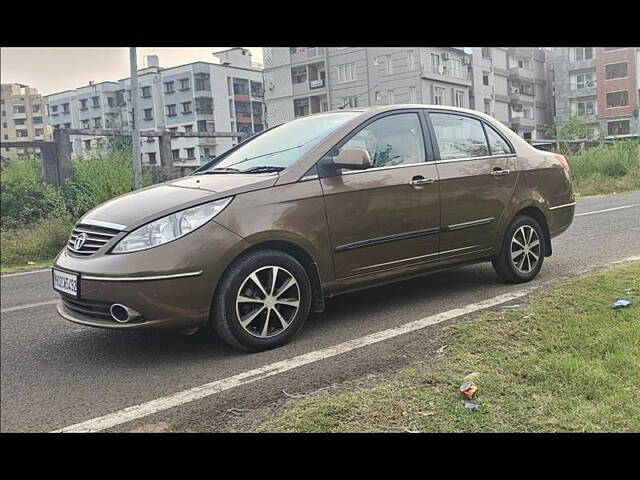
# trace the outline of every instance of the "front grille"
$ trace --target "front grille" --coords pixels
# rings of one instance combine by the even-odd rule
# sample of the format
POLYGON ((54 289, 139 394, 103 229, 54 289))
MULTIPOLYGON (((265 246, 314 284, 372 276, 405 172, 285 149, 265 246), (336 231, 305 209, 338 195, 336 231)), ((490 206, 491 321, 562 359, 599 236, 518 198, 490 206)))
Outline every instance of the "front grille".
POLYGON ((112 320, 110 312, 110 304, 106 302, 83 300, 72 298, 65 295, 61 295, 63 301, 64 307, 72 312, 78 313, 85 316, 100 320, 112 320))
POLYGON ((75 255, 86 256, 90 256, 96 252, 120 232, 119 230, 91 225, 85 224, 79 224, 73 229, 68 242, 67 249, 75 255), (82 234, 86 235, 86 239, 83 245, 77 249, 75 247, 76 239, 82 234))

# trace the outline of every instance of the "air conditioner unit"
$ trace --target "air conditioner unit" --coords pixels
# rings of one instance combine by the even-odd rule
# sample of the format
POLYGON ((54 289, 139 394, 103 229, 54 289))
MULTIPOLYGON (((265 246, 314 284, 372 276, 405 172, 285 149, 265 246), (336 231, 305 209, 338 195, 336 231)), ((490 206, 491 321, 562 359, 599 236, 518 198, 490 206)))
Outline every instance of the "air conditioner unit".
POLYGON ((438 72, 441 76, 442 75, 445 73, 445 67, 443 65, 439 65, 438 68, 438 72))
POLYGON ((443 52, 442 55, 443 60, 449 60, 450 58, 450 54, 446 52, 443 52))
POLYGON ((463 57, 462 62, 465 65, 469 65, 470 63, 470 58, 468 57, 463 57))

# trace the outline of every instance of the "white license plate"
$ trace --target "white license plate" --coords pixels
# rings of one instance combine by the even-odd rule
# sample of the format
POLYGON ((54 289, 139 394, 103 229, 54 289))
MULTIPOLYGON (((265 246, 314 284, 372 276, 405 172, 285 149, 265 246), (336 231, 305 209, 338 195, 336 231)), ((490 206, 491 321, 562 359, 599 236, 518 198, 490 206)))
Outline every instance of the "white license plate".
POLYGON ((78 285, 79 275, 60 271, 53 268, 53 287, 54 289, 71 295, 77 298, 78 296, 78 285))

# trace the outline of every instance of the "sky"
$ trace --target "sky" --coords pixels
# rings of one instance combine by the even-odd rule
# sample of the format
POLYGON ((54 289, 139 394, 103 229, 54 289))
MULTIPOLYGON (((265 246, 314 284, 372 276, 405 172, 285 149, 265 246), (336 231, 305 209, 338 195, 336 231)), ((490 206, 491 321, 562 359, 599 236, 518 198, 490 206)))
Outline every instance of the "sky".
MULTIPOLYGON (((39 93, 46 95, 87 85, 89 82, 114 81, 128 77, 130 73, 129 60, 129 47, 77 48, 60 47, 56 48, 2 48, 0 53, 0 75, 1 83, 19 83, 38 89, 39 93)), ((138 67, 144 68, 143 60, 146 55, 158 55, 161 67, 170 67, 198 61, 216 62, 213 52, 223 50, 230 47, 183 47, 179 48, 159 47, 137 47, 138 67)), ((245 47, 251 49, 252 61, 262 63, 262 49, 258 47, 245 47)))

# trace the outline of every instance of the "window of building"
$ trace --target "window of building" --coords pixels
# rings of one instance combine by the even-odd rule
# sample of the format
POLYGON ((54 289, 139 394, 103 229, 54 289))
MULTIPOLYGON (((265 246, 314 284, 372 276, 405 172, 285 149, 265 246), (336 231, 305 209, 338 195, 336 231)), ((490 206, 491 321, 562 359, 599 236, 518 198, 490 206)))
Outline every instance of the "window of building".
POLYGON ((65 129, 70 129, 71 127, 71 123, 65 123, 64 126, 65 129))
POLYGON ((80 99, 79 102, 79 109, 82 110, 87 110, 87 99, 80 99))
POLYGON ((190 87, 189 78, 182 78, 184 79, 179 79, 180 85, 180 90, 188 90, 190 87))
POLYGON ((355 80, 356 78, 356 66, 355 62, 351 62, 353 63, 349 63, 337 66, 337 83, 343 83, 355 80))
POLYGON ((147 108, 149 109, 143 109, 144 115, 144 120, 152 120, 153 118, 153 114, 152 116, 153 110, 152 108, 147 108))
POLYGON ((616 121, 608 122, 607 127, 608 131, 608 135, 626 135, 630 134, 630 124, 629 120, 624 120, 620 121, 616 121))
POLYGON ((208 81, 203 78, 196 78, 195 81, 195 89, 196 91, 200 91, 209 90, 207 82, 208 81))
POLYGON ((180 158, 179 153, 179 149, 172 149, 172 159, 174 160, 178 160, 180 158))
POLYGON ((264 94, 263 82, 257 82, 251 81, 250 83, 251 95, 252 97, 257 98, 263 98, 264 94))
POLYGON ((616 92, 606 93, 606 100, 607 108, 611 108, 627 106, 629 105, 628 91, 620 91, 616 92))
POLYGON ((26 112, 25 107, 24 105, 14 105, 13 108, 13 112, 16 113, 24 113, 26 112))
POLYGON ((190 125, 185 125, 184 128, 185 133, 192 133, 193 131, 193 125, 189 124, 190 125))
POLYGON ((82 128, 90 128, 90 120, 86 119, 82 120, 81 119, 81 124, 82 128))
POLYGON ((151 97, 151 87, 149 86, 143 86, 141 89, 141 97, 143 98, 147 98, 151 97))
POLYGON ((415 68, 415 55, 414 50, 408 50, 407 54, 407 58, 408 70, 414 70, 415 68))
POLYGON ((114 97, 109 96, 108 98, 107 96, 107 103, 109 107, 113 107, 115 103, 115 101, 114 97))
POLYGON ((201 120, 197 122, 197 128, 198 132, 207 132, 207 122, 203 120, 201 120))
POLYGON ((174 82, 172 81, 168 81, 170 82, 164 82, 164 93, 169 94, 167 93, 172 93, 175 91, 174 88, 174 82))
POLYGON ((577 102, 577 112, 578 114, 587 115, 591 115, 595 114, 595 101, 591 100, 587 101, 581 101, 577 102))
POLYGON ((84 149, 90 151, 92 149, 91 140, 83 140, 84 149))
POLYGON ((593 80, 593 75, 592 73, 589 73, 585 74, 580 74, 576 76, 576 87, 579 89, 586 88, 590 88, 595 86, 595 82, 593 80))
POLYGON ((23 119, 14 119, 14 124, 17 125, 26 125, 26 119, 22 118, 23 119))
POLYGON ((575 48, 574 49, 574 57, 575 61, 579 61, 592 59, 593 57, 593 48, 591 47, 577 47, 575 48))
POLYGON ((394 91, 392 90, 388 90, 387 92, 387 96, 388 104, 391 105, 395 104, 395 98, 394 91))
POLYGON ((484 99, 484 113, 487 115, 491 115, 491 100, 489 99, 484 99))
POLYGON ((175 116, 176 114, 176 104, 166 105, 167 111, 167 116, 175 116))
POLYGON ((94 127, 96 128, 100 128, 101 126, 101 118, 99 117, 97 117, 93 119, 94 123, 94 127))
POLYGON ((32 105, 32 112, 35 113, 36 113, 40 112, 41 106, 40 104, 36 104, 32 105))
POLYGON ((69 107, 69 103, 66 103, 62 104, 63 109, 63 113, 68 113, 70 112, 69 107))
POLYGON ((43 118, 40 116, 36 117, 33 117, 33 123, 36 124, 42 124, 43 122, 43 118))
POLYGON ((482 47, 482 52, 481 52, 483 60, 484 59, 491 59, 491 51, 490 47, 482 47))
POLYGON ((44 133, 44 129, 40 128, 36 128, 35 131, 35 136, 42 136, 44 133))
POLYGON ((451 73, 453 77, 458 78, 462 78, 462 64, 461 59, 456 58, 452 58, 451 63, 452 72, 451 73))
POLYGON ((156 153, 154 152, 149 152, 148 155, 148 162, 152 164, 155 164, 156 162, 156 153))
POLYGON ((526 70, 530 70, 531 66, 530 65, 530 61, 529 59, 521 58, 516 58, 516 63, 518 68, 521 68, 526 70))
POLYGON ((483 81, 483 85, 488 86, 489 84, 489 72, 483 71, 482 76, 483 81))
POLYGON ((58 106, 57 105, 54 105, 50 106, 51 113, 52 112, 57 112, 58 108, 58 106))
POLYGON ((25 130, 21 129, 20 130, 16 130, 16 136, 19 137, 28 137, 28 130, 24 129, 25 130))
POLYGON ((393 74, 393 61, 392 56, 393 55, 389 54, 386 59, 386 74, 393 74))
POLYGON ((438 105, 442 105, 444 104, 445 92, 445 88, 436 86, 434 86, 433 89, 433 104, 438 105))
POLYGON ((348 97, 342 97, 340 106, 345 106, 345 108, 357 108, 358 106, 358 100, 357 96, 350 96, 348 97))
POLYGON ((609 51, 622 49, 626 49, 628 47, 604 47, 604 51, 609 51))
POLYGON ((459 90, 455 90, 454 102, 454 106, 462 108, 466 107, 465 106, 464 98, 465 96, 465 91, 459 90))
POLYGON ((100 105, 100 100, 99 96, 94 96, 93 98, 92 96, 93 107, 99 107, 100 105))
POLYGON ((2 123, 3 128, 8 128, 7 123, 5 122, 2 123))
POLYGON ((409 103, 417 103, 417 88, 414 86, 410 86, 409 89, 409 103))
POLYGON ((192 102, 185 102, 181 104, 182 106, 182 113, 185 114, 192 113, 192 109, 191 104, 192 106, 192 102))
POLYGON ((622 63, 617 63, 605 65, 605 77, 607 80, 611 79, 620 78, 624 78, 628 76, 628 62, 620 62, 622 63))
POLYGON ((358 132, 342 146, 341 150, 348 148, 361 148, 368 151, 374 168, 408 164, 420 163, 425 161, 425 153, 420 122, 417 113, 404 113, 386 116, 369 124, 358 132))
POLYGON ((307 67, 305 66, 301 66, 297 67, 293 67, 291 70, 292 79, 292 83, 295 84, 305 83, 307 79, 307 67))
POLYGON ((190 159, 194 159, 195 157, 195 148, 193 147, 189 148, 186 148, 187 158, 190 159))
POLYGON ((480 157, 489 155, 489 149, 482 125, 480 121, 464 116, 453 114, 435 113, 431 113, 430 116, 440 152, 440 159, 450 159, 480 157))
POLYGON ((439 72, 440 62, 440 55, 435 53, 430 53, 431 66, 432 72, 437 73, 439 72))
POLYGON ((294 114, 296 118, 304 116, 309 115, 309 98, 303 98, 301 99, 294 99, 294 114))

